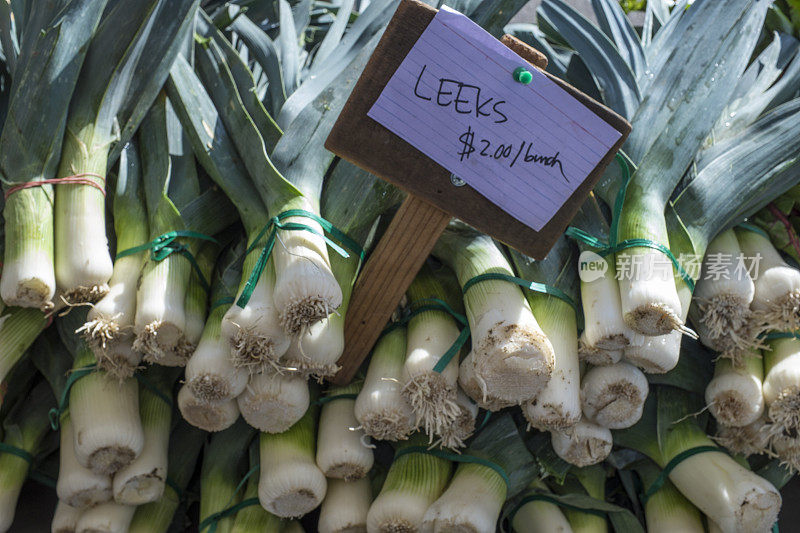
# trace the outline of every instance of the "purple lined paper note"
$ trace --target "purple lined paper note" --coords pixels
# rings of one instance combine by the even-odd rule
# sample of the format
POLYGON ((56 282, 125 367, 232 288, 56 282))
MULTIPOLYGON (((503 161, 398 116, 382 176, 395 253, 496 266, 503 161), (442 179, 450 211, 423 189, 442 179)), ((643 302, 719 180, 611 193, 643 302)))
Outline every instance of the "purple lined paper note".
POLYGON ((620 133, 512 51, 462 14, 445 7, 438 12, 387 84, 368 115, 445 168, 462 179, 484 196, 524 224, 538 231, 544 226, 592 171, 620 137, 620 133), (513 71, 524 66, 534 77, 527 86, 514 80, 513 71))

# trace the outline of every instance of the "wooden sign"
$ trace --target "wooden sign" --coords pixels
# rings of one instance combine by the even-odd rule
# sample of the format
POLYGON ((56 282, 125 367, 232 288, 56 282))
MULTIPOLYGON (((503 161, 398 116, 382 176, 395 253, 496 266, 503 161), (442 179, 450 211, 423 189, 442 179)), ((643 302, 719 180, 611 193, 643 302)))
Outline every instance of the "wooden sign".
MULTIPOLYGON (((392 113, 392 108, 378 101, 382 94, 396 89, 388 83, 400 83, 401 67, 408 54, 431 54, 436 47, 427 42, 415 49, 417 42, 437 15, 437 10, 415 0, 404 0, 395 13, 329 136, 325 145, 329 150, 408 192, 408 196, 368 260, 356 284, 348 310, 345 333, 345 352, 339 362, 342 368, 333 381, 340 383, 349 382, 377 339, 396 306, 451 218, 456 217, 504 243, 534 258, 543 258, 562 233, 630 132, 630 124, 618 115, 564 82, 543 71, 547 61, 542 54, 512 36, 504 35, 500 42, 530 64, 532 73, 546 86, 564 90, 567 98, 578 101, 580 109, 590 111, 593 119, 602 119, 602 126, 613 128, 615 142, 607 141, 608 147, 594 148, 596 154, 587 168, 570 168, 571 176, 564 175, 565 180, 574 180, 568 190, 561 187, 559 199, 551 202, 551 214, 526 218, 524 210, 505 201, 510 195, 482 177, 508 171, 500 168, 481 173, 463 165, 464 157, 454 159, 444 150, 434 150, 416 135, 424 128, 412 124, 423 113, 418 110, 401 117, 404 108, 392 113), (460 164, 467 182, 475 183, 476 189, 454 177, 452 173, 422 151, 453 168, 460 164), (370 112, 402 135, 397 134, 370 116, 370 112)), ((505 82, 519 96, 524 87, 509 78, 505 82)), ((569 140, 581 133, 579 121, 571 121, 576 133, 569 140)), ((540 200, 541 212, 548 211, 547 200, 540 200)), ((538 124, 530 123, 534 134, 538 124)), ((514 95, 510 94, 504 99, 513 101, 514 95)), ((524 149, 525 138, 518 141, 524 149)), ((549 157, 556 153, 539 154, 549 157)), ((511 164, 511 152, 506 161, 511 164)))

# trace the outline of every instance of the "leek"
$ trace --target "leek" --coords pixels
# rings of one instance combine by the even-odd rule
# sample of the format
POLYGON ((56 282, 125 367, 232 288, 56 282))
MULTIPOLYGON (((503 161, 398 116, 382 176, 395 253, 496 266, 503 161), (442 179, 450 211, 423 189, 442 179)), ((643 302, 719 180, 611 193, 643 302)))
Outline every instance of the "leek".
POLYGON ((551 440, 552 446, 557 455, 566 462, 579 467, 583 467, 596 464, 604 460, 610 454, 613 444, 612 436, 609 429, 594 423, 584 417, 577 424, 563 431, 555 430, 551 431, 551 440))
POLYGON ((363 385, 355 402, 354 415, 366 434, 377 440, 404 440, 415 430, 415 419, 412 408, 403 395, 401 377, 406 351, 406 332, 404 327, 397 327, 382 335, 373 350, 363 385))
POLYGON ((72 507, 83 509, 111 500, 113 496, 113 490, 111 476, 95 473, 80 464, 76 457, 74 447, 74 432, 71 418, 68 412, 61 416, 60 423, 59 472, 56 490, 59 499, 72 507))
POLYGON ((184 385, 179 391, 177 397, 177 404, 183 418, 192 425, 206 431, 213 432, 222 431, 230 427, 238 420, 240 413, 236 399, 223 400, 211 402, 197 398, 188 386, 184 385))
POLYGON ((82 514, 82 510, 72 507, 60 500, 59 500, 56 507, 51 525, 51 533, 74 533, 78 520, 82 514))
POLYGON ((348 386, 331 388, 322 399, 323 403, 320 415, 317 440, 316 463, 326 477, 351 481, 365 477, 373 466, 373 453, 368 439, 363 430, 358 428, 358 423, 354 414, 355 399, 347 396, 359 394, 361 383, 354 383, 348 386))
MULTIPOLYGON (((511 520, 511 525, 515 533, 573 533, 571 525, 557 504, 541 500, 533 500, 524 504, 517 509, 511 520)), ((541 480, 534 480, 529 487, 539 492, 548 491, 546 486, 541 480)))
POLYGON ((763 390, 763 395, 770 425, 770 435, 776 435, 782 433, 793 435, 800 429, 800 375, 795 366, 800 359, 800 340, 793 338, 779 338, 769 341, 770 349, 763 352, 764 373, 763 390))
MULTIPOLYGON (((463 297, 472 337, 472 351, 461 363, 461 374, 468 373, 459 379, 465 392, 479 403, 490 397, 514 404, 532 400, 549 381, 553 371, 554 359, 552 346, 536 320, 520 288, 506 281, 487 280, 470 287, 463 297), (465 382, 477 382, 481 394, 475 396, 475 386, 464 386, 465 382)), ((481 274, 494 273, 513 275, 509 262, 491 238, 460 227, 445 232, 439 240, 434 250, 435 255, 454 270, 462 287, 471 279, 481 274)))
POLYGON ((310 400, 309 387, 304 377, 288 374, 280 374, 276 372, 266 371, 260 374, 252 375, 244 391, 236 400, 240 411, 245 420, 252 426, 262 431, 270 433, 282 433, 297 423, 308 409, 310 400))
POLYGON ((323 533, 351 533, 367 531, 367 517, 372 499, 372 490, 369 478, 365 477, 351 481, 347 481, 340 479, 329 479, 326 496, 322 503, 318 524, 318 532, 323 533))
POLYGON ((440 429, 439 439, 434 443, 446 448, 456 449, 464 447, 466 440, 473 435, 476 428, 476 420, 479 409, 478 405, 459 388, 457 391, 455 402, 458 408, 458 413, 452 422, 440 429))
MULTIPOLYGON (((671 533, 677 531, 688 533, 704 533, 705 529, 703 525, 702 515, 695 506, 684 497, 668 479, 662 487, 650 496, 644 503, 644 510, 647 529, 648 533, 671 533)), ((652 463, 644 461, 635 468, 645 488, 651 487, 660 473, 660 469, 652 463)))
MULTIPOLYGON (((281 519, 267 511, 257 503, 240 508, 237 512, 231 529, 231 533, 280 533, 284 525, 281 519)), ((249 475, 243 496, 243 501, 254 499, 257 501, 259 480, 258 475, 249 475)), ((258 451, 258 444, 254 441, 249 451, 251 469, 259 464, 258 451)))
POLYGON ((262 506, 268 511, 282 518, 295 518, 303 516, 319 506, 325 496, 327 485, 325 476, 315 462, 315 436, 317 425, 318 408, 313 403, 301 419, 285 432, 277 434, 262 433, 260 437, 260 473, 258 496, 262 506))
POLYGON ((708 384, 705 391, 705 398, 710 411, 720 425, 741 427, 752 424, 762 416, 765 406, 762 385, 764 370, 760 352, 751 350, 750 354, 743 359, 743 365, 737 368, 729 359, 720 358, 715 362, 714 377, 708 384))
POLYGON ((647 379, 639 369, 627 363, 618 363, 613 365, 594 367, 588 370, 583 376, 581 386, 581 404, 584 415, 590 420, 609 429, 620 429, 632 426, 641 418, 644 404, 649 389, 647 379))
POLYGON ((77 522, 75 531, 78 533, 122 533, 128 531, 132 519, 136 509, 135 506, 121 504, 114 502, 105 502, 94 507, 84 510, 77 522))

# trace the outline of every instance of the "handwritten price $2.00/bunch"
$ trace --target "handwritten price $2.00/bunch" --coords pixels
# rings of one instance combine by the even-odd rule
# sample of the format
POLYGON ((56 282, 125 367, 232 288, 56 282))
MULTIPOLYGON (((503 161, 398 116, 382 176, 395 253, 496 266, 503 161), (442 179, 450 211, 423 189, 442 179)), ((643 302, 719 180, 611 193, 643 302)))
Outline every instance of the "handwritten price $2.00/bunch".
POLYGON ((521 141, 518 146, 514 143, 505 144, 501 143, 494 143, 490 140, 485 138, 477 139, 479 146, 475 147, 476 137, 475 133, 469 125, 467 131, 460 135, 458 140, 462 144, 457 154, 462 162, 472 156, 492 158, 496 160, 506 160, 509 164, 509 168, 513 168, 518 161, 522 163, 531 163, 552 168, 558 168, 562 178, 569 184, 569 180, 564 173, 562 164, 559 158, 560 151, 551 156, 549 156, 532 152, 533 143, 526 141, 521 141))

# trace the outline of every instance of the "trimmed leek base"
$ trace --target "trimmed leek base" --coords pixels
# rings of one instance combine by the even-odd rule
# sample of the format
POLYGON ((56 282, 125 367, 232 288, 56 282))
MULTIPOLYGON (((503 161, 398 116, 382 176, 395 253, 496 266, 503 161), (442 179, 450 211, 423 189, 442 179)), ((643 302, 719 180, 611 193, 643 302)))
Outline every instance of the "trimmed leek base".
POLYGON ((53 186, 45 185, 17 191, 6 200, 3 212, 5 222, 5 248, 3 270, 0 280, 0 297, 6 305, 47 310, 52 309, 56 286, 54 264, 53 211, 52 203, 53 186))
POLYGON ((423 453, 410 453, 397 458, 392 463, 381 491, 370 507, 367 517, 367 533, 388 533, 420 531, 426 511, 442 494, 450 476, 451 464, 447 460, 423 453))
POLYGON ((588 363, 594 366, 604 366, 614 364, 620 361, 623 356, 623 350, 604 350, 587 344, 585 334, 582 334, 579 340, 578 354, 580 361, 588 363))
POLYGON ((769 240, 758 233, 741 229, 735 233, 745 257, 760 257, 758 268, 758 275, 754 282, 755 289, 751 307, 760 322, 763 322, 765 330, 790 331, 800 328, 800 272, 787 264, 769 240))
POLYGON ((239 408, 236 400, 227 400, 219 402, 205 402, 194 397, 188 387, 184 385, 180 390, 177 396, 178 407, 184 419, 194 426, 209 432, 216 432, 224 430, 234 424, 239 417, 239 408))
POLYGON ((303 417, 309 405, 310 399, 308 385, 303 377, 287 374, 283 375, 270 372, 252 375, 248 384, 244 391, 236 400, 240 411, 243 417, 251 426, 268 433, 280 433, 287 430, 303 417))
MULTIPOLYGON (((291 342, 290 338, 281 327, 273 297, 274 283, 274 269, 270 260, 262 273, 246 306, 242 308, 237 304, 231 305, 223 317, 221 326, 223 338, 227 339, 231 348, 231 361, 236 368, 243 368, 252 373, 259 373, 267 369, 280 368, 277 361, 289 349, 291 342)), ((259 247, 245 257, 242 280, 237 295, 237 302, 260 253, 259 247)))
POLYGON ((485 384, 475 372, 474 357, 474 353, 472 350, 462 361, 459 367, 459 384, 462 390, 481 408, 490 411, 497 411, 515 405, 515 403, 498 397, 486 389, 485 384))
POLYGON ((354 481, 344 481, 340 479, 329 479, 326 496, 322 503, 319 517, 318 528, 319 533, 351 533, 366 532, 367 516, 372 499, 372 490, 369 478, 362 478, 354 481))
POLYGON ((594 367, 587 371, 583 377, 581 385, 581 398, 583 414, 590 420, 601 426, 611 429, 621 429, 633 426, 642 416, 643 408, 649 389, 647 379, 639 369, 627 363, 618 363, 614 365, 594 367))
POLYGON ((136 508, 135 506, 121 504, 114 502, 107 502, 86 510, 81 515, 78 521, 75 529, 76 533, 127 533, 136 508))
POLYGON ((230 359, 230 346, 226 339, 221 336, 221 324, 222 318, 226 311, 224 307, 216 307, 210 314, 206 322, 201 339, 185 368, 185 379, 186 385, 195 397, 202 401, 215 402, 234 399, 244 391, 250 375, 245 368, 235 368, 230 359))
POLYGON ((681 332, 674 331, 669 334, 656 337, 649 337, 641 346, 631 345, 624 349, 624 359, 639 368, 646 373, 661 374, 672 370, 678 363, 682 338, 681 332))
POLYGON ((777 435, 784 432, 795 433, 800 430, 800 339, 788 338, 790 339, 776 339, 769 342, 771 349, 763 352, 765 375, 763 385, 763 392, 770 424, 770 434, 777 435))
POLYGON ((558 456, 568 463, 581 467, 587 466, 601 462, 610 454, 613 442, 610 430, 585 419, 581 419, 575 426, 564 431, 551 431, 551 442, 554 450, 558 456))
POLYGON ((303 516, 317 507, 325 497, 327 485, 325 476, 316 464, 314 455, 315 439, 315 419, 318 411, 312 406, 298 422, 285 432, 278 434, 262 433, 260 437, 260 472, 258 496, 262 506, 268 511, 282 518, 295 518, 303 516))
POLYGON ((482 465, 464 463, 459 465, 447 489, 427 510, 423 519, 423 531, 437 532, 454 531, 473 531, 478 532, 494 530, 506 495, 506 483, 499 474, 492 469, 482 465))
POLYGON ((652 336, 664 335, 676 330, 681 330, 685 328, 681 315, 681 303, 678 296, 671 266, 662 252, 646 248, 631 248, 616 256, 618 273, 623 267, 623 258, 628 257, 625 261, 629 261, 633 271, 622 271, 619 283, 623 316, 626 324, 634 331, 643 335, 652 336), (668 268, 662 268, 665 264, 668 268))
POLYGON ((748 332, 752 315, 750 307, 755 291, 755 285, 749 274, 743 269, 737 270, 738 259, 743 256, 734 230, 727 230, 713 239, 707 248, 704 271, 708 274, 711 258, 720 258, 729 257, 729 260, 714 264, 714 274, 705 276, 698 280, 694 295, 696 304, 698 332, 701 340, 705 345, 724 354, 734 354, 751 348, 755 337, 748 332))
POLYGON ((191 266, 187 259, 178 254, 174 254, 159 262, 150 261, 144 266, 137 294, 137 303, 134 330, 136 334, 134 349, 143 353, 145 361, 170 366, 184 366, 192 351, 182 351, 186 324, 185 297, 191 271, 191 266))
POLYGON ((710 411, 721 425, 739 427, 748 425, 759 419, 764 411, 764 399, 762 390, 763 367, 760 352, 750 352, 751 356, 744 358, 744 368, 735 368, 730 360, 721 358, 716 361, 713 379, 708 383, 705 393, 705 399, 710 411))
POLYGON ((763 416, 747 426, 737 427, 731 427, 719 425, 717 429, 717 434, 712 438, 715 442, 729 450, 732 453, 746 456, 761 454, 767 452, 769 445, 770 438, 766 424, 766 418, 763 416))
POLYGON ((51 524, 51 533, 74 533, 78 521, 83 511, 79 509, 72 507, 59 499, 57 504, 51 524))
MULTIPOLYGON (((343 297, 342 291, 332 271, 326 243, 322 237, 323 229, 316 221, 303 217, 288 217, 283 223, 298 223, 314 228, 318 234, 307 231, 290 231, 278 232, 277 241, 273 250, 273 257, 276 273, 274 295, 275 306, 278 311, 280 322, 286 332, 291 335, 302 333, 306 327, 327 317, 341 305, 343 297)), ((299 208, 318 214, 318 209, 303 197, 298 197, 280 210, 299 208)))
MULTIPOLYGON (((546 501, 535 500, 526 503, 518 508, 511 522, 512 529, 516 533, 573 533, 572 527, 559 506, 546 501)), ((542 481, 536 480, 531 483, 531 489, 546 490, 546 486, 542 481)))
POLYGON ((69 414, 61 418, 60 426, 59 471, 56 490, 59 499, 72 507, 83 509, 111 500, 113 495, 112 488, 112 481, 109 476, 97 474, 79 464, 75 456, 74 445, 73 427, 69 414))
MULTIPOLYGON (((347 398, 339 398, 324 403, 321 410, 317 440, 316 463, 326 477, 351 481, 364 477, 371 470, 374 461, 373 452, 369 445, 368 438, 361 429, 357 429, 358 423, 354 415, 354 408, 355 400, 347 398)), ((358 390, 358 385, 346 387, 337 388, 329 392, 330 396, 352 393, 358 390)))
POLYGON ((435 444, 448 448, 455 449, 464 447, 467 439, 472 436, 476 428, 476 420, 479 408, 460 388, 458 388, 456 402, 459 408, 459 413, 453 422, 441 429, 438 435, 438 439, 435 444))
POLYGON ((112 474, 129 464, 141 454, 144 444, 144 435, 139 414, 139 405, 138 382, 132 378, 120 381, 111 379, 102 372, 93 372, 76 381, 70 391, 70 411, 74 434, 75 455, 79 463, 97 473, 108 475, 112 474))
POLYGON ((406 328, 399 327, 383 335, 378 341, 372 353, 364 383, 355 401, 354 410, 355 417, 366 434, 377 440, 389 440, 393 441, 406 439, 415 430, 415 418, 411 407, 402 394, 402 384, 401 380, 406 350, 406 328))

